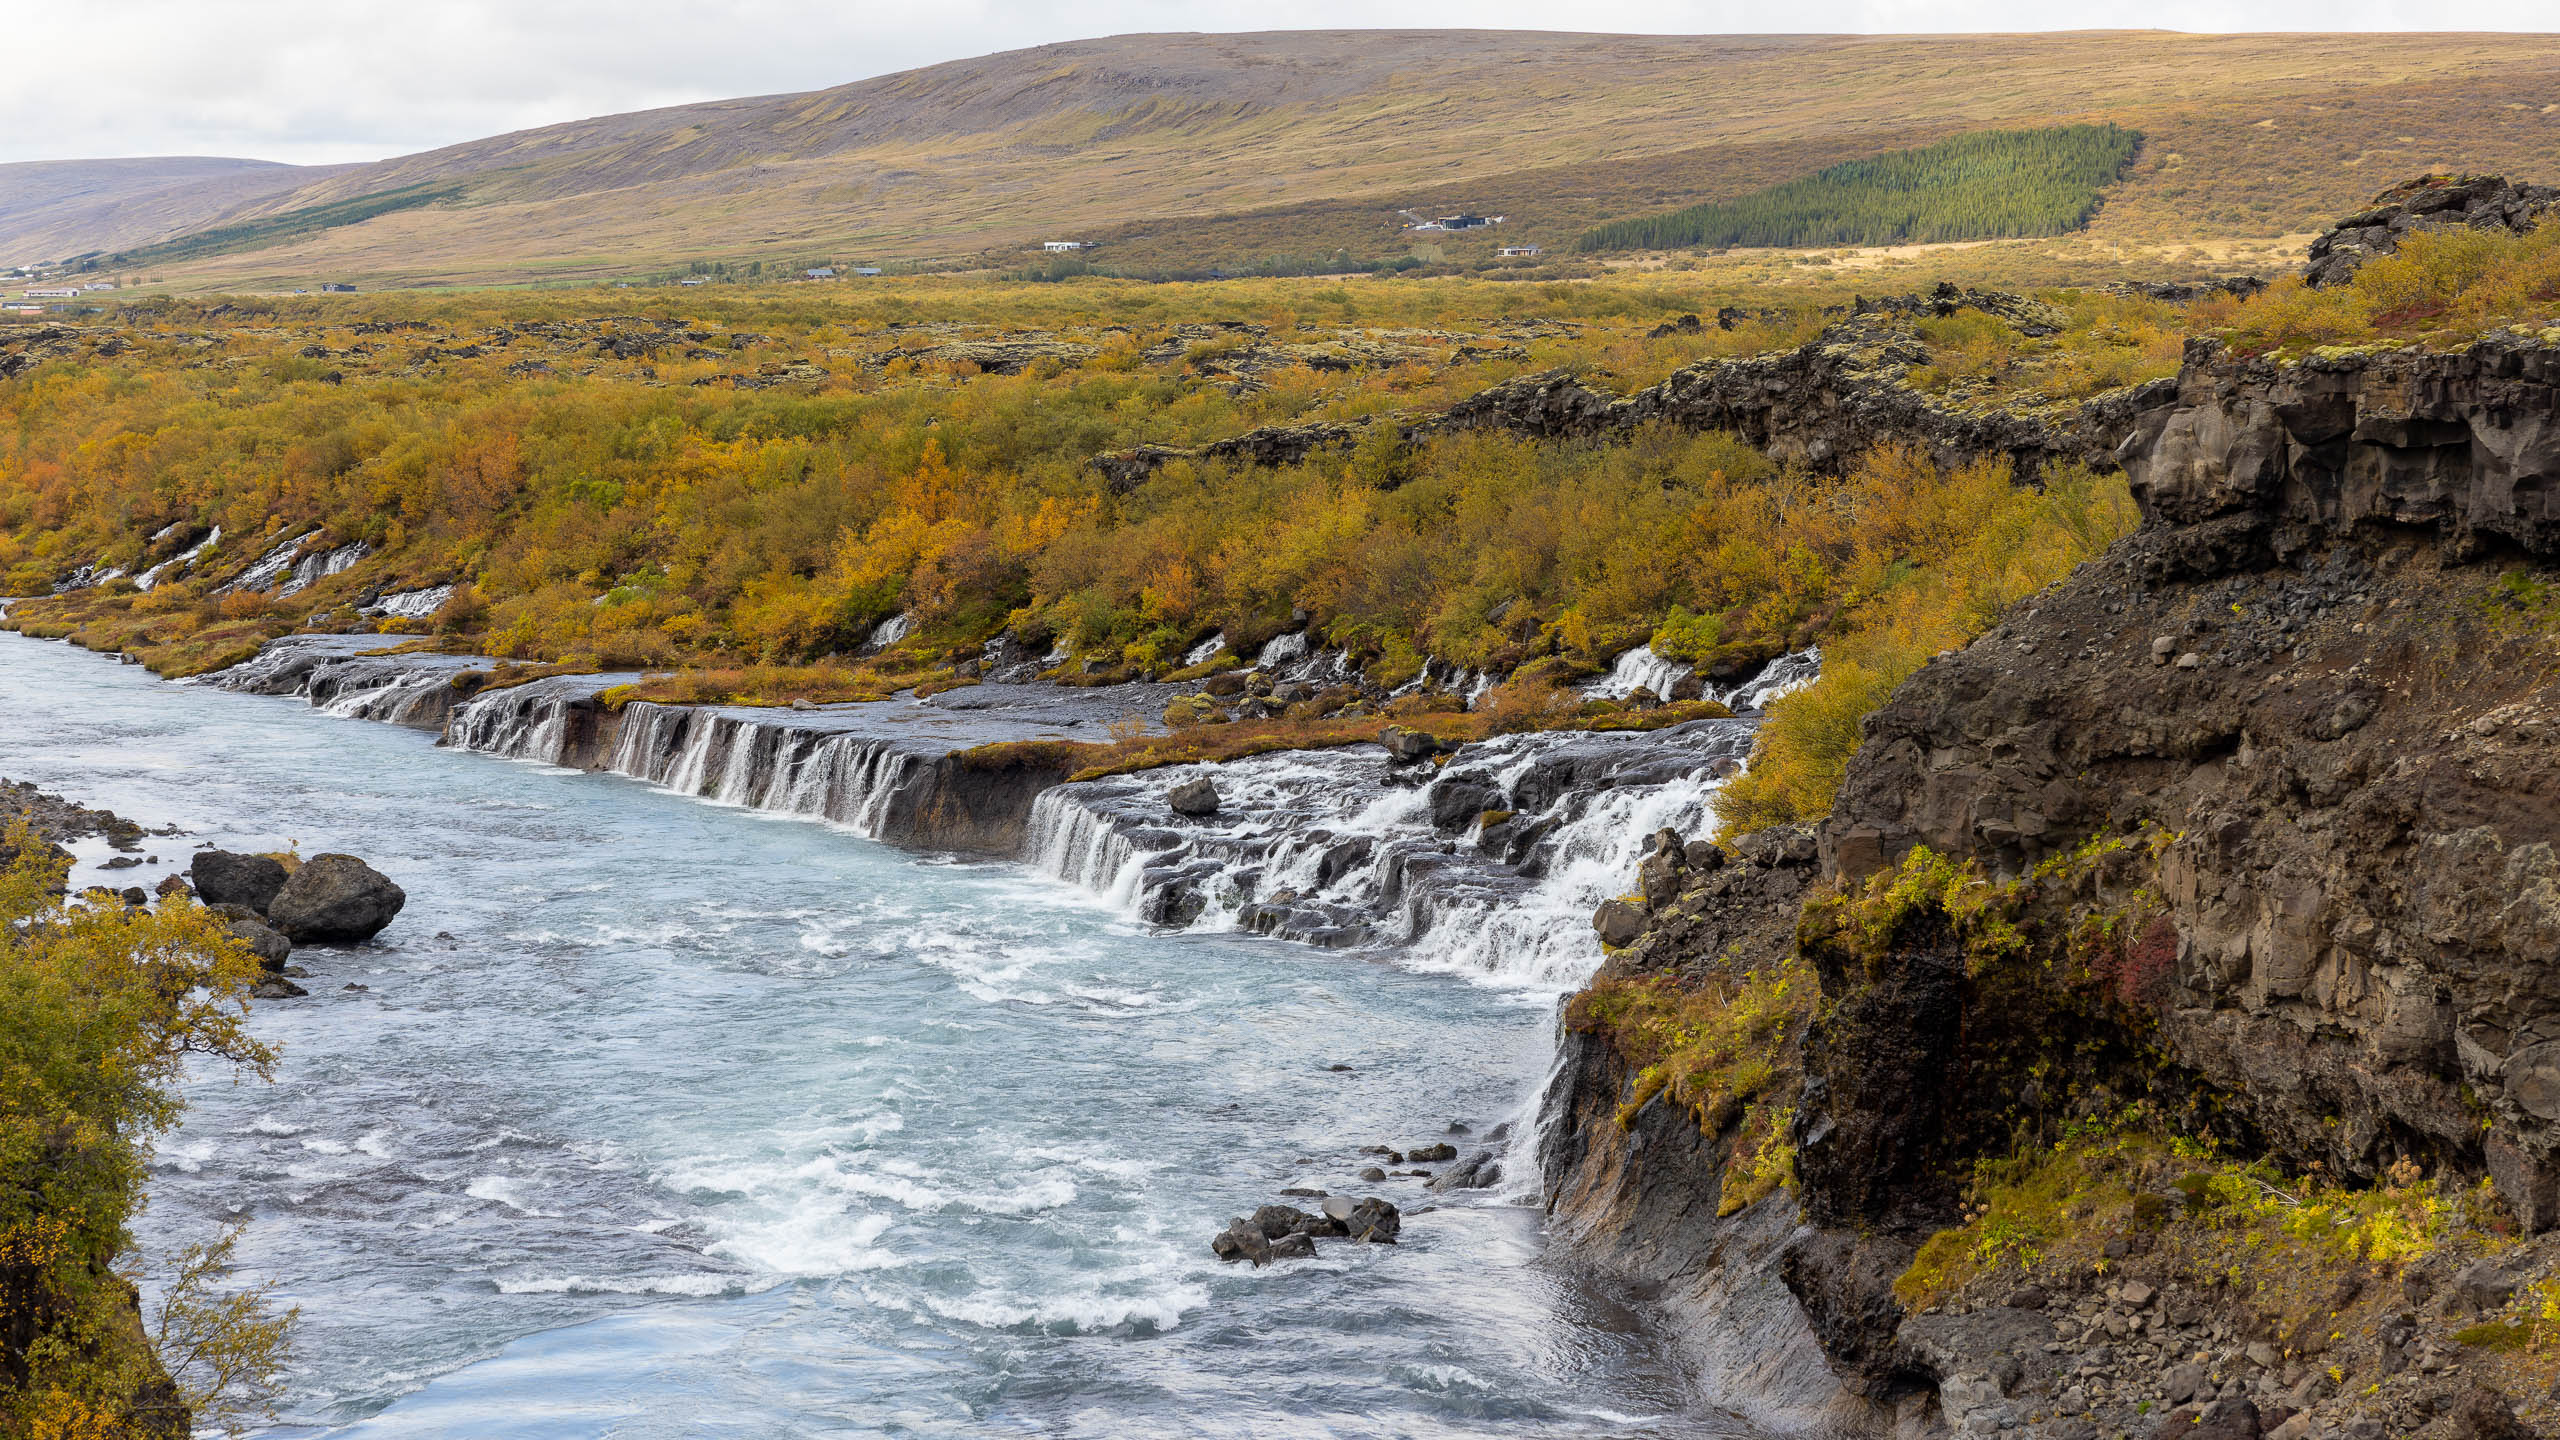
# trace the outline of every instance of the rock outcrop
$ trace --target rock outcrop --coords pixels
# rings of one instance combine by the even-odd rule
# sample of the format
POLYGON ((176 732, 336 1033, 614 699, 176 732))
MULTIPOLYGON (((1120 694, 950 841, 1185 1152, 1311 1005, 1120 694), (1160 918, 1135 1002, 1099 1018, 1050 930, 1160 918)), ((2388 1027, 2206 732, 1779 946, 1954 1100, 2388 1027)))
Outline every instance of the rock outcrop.
POLYGON ((1571 371, 1550 370, 1514 378, 1462 399, 1441 413, 1382 420, 1268 427, 1192 449, 1146 446, 1096 456, 1090 463, 1116 491, 1127 492, 1170 461, 1240 461, 1268 465, 1293 464, 1319 449, 1353 443, 1373 424, 1394 423, 1402 444, 1456 431, 1491 429, 1541 439, 1598 438, 1657 423, 1690 430, 1728 430, 1778 458, 1833 473, 1882 444, 1918 445, 1946 465, 2005 455, 2026 478, 2063 459, 2106 466, 2143 411, 2165 398, 2172 387, 2165 381, 2102 395, 2084 402, 1973 405, 1936 398, 1905 383, 1911 372, 1932 358, 1910 323, 1916 317, 1979 309, 2034 336, 2055 333, 2065 320, 2053 307, 2026 297, 1942 285, 1929 295, 1862 300, 1813 341, 1795 350, 1738 359, 1707 359, 1683 367, 1659 384, 1622 397, 1592 387, 1571 371))
POLYGON ((357 858, 342 854, 321 854, 299 866, 265 908, 267 923, 295 943, 358 943, 368 940, 391 922, 405 904, 406 894, 398 885, 357 858))
POLYGON ((2560 187, 2512 184, 2497 176, 2426 175, 2382 191, 2366 210, 2342 219, 2312 242, 2303 274, 2308 285, 2322 287, 2345 283, 2369 260, 2394 252, 2409 234, 2463 227, 2519 232, 2533 228, 2560 202, 2560 187))
POLYGON ((2460 354, 2363 356, 2277 368, 2194 345, 2175 406, 2154 412, 2125 448, 2145 530, 1963 651, 1925 668, 1874 717, 1823 838, 1830 871, 1856 881, 1920 844, 2010 876, 2102 833, 2174 835, 2149 871, 2176 937, 2162 1032, 2174 1056, 2224 1092, 2266 1145, 2294 1160, 2364 1177, 2402 1156, 2491 1174, 2516 1214, 2537 1231, 2560 1222, 2560 999, 2542 972, 2560 934, 2560 694, 2540 665, 2542 567, 2560 555, 2560 350, 2492 340, 2460 354))
POLYGON ((216 849, 196 852, 190 864, 190 879, 197 897, 208 906, 237 906, 262 917, 286 883, 289 873, 280 861, 268 855, 235 853, 216 849))
MULTIPOLYGON (((1759 1252, 1741 1227, 1784 1196, 1719 1218, 1708 1207, 1734 1137, 1649 1104, 1619 1117, 1638 1077, 1591 1036, 1567 1034, 1565 1068, 1547 1106, 1549 1196, 1576 1252, 1681 1294, 1730 1295, 1733 1267, 1778 1274, 1840 1387, 1907 1431, 2096 1436, 2170 1420, 2185 1434, 2454 1434, 2517 1425, 2502 1399, 2470 1400, 2450 1369, 2456 1329, 2503 1300, 2429 1260, 2386 1294, 2360 1269, 2327 1301, 2321 1333, 2274 1334, 2240 1296, 2194 1289, 2121 1236, 2106 1280, 1911 1311, 1895 1289, 1925 1238, 1964 1219, 1977 1159, 2006 1154, 2016 1135, 2138 1100, 2179 1128, 2304 1171, 2381 1185, 2392 1174, 2484 1178, 2528 1233, 2560 1228, 2560 981, 2560 686, 2550 662, 2560 586, 2560 349, 2498 334, 2455 353, 2332 353, 2282 367, 2196 341, 2179 379, 2134 403, 2119 451, 2145 518, 2139 533, 1912 677, 1870 718, 1803 881, 1781 894, 1743 865, 1673 864, 1659 846, 1630 895, 1594 919, 1615 950, 1601 975, 1664 975, 1696 984, 1794 945, 1819 973, 1824 1005, 1796 1056, 1805 1073, 1792 1129, 1803 1229, 1759 1252), (1846 939, 1797 914, 1800 894, 1856 894, 1922 847, 2017 893, 2023 953, 2059 958, 2088 921, 2107 923, 2088 988, 2035 960, 2002 971, 1928 908, 1846 939), (2402 1323, 2391 1307, 2446 1296, 2402 1323)), ((2502 1263, 2549 1271, 2547 1239, 2502 1263)), ((1779 835, 1737 846, 1771 854, 1807 844, 1779 835)))
MULTIPOLYGON (((1701 1397, 1778 1432, 1881 1433, 1894 1424, 1893 1408, 1842 1386, 1804 1310, 1782 1280, 1785 1258, 1802 1225, 1797 1204, 1783 1189, 1728 1211, 1724 1187, 1738 1134, 1731 1124, 1704 1130, 1689 1110, 1658 1089, 1634 1105, 1639 1072, 1598 1033, 1568 1025, 1560 1036, 1558 1062, 1541 1103, 1539 1157, 1552 1241, 1572 1262, 1635 1287, 1669 1315, 1701 1397)), ((1650 894, 1608 904, 1626 920, 1598 979, 1669 979, 1700 983, 1778 965, 1793 943, 1795 912, 1814 873, 1812 837, 1799 831, 1794 844, 1770 844, 1728 864, 1712 845, 1654 847, 1650 894)))

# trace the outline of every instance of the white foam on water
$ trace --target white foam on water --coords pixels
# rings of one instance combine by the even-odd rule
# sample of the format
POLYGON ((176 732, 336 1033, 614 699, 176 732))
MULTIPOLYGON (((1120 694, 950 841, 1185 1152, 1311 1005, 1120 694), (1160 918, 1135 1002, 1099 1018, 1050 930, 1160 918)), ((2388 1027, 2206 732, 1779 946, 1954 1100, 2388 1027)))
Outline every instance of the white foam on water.
POLYGON ((183 1173, 192 1174, 199 1173, 206 1162, 214 1158, 216 1147, 212 1140, 177 1143, 162 1142, 155 1150, 154 1159, 159 1164, 183 1173))
POLYGON ((783 1282, 783 1277, 756 1278, 710 1273, 621 1277, 595 1277, 580 1275, 537 1275, 501 1277, 493 1283, 502 1294, 631 1295, 660 1295, 682 1297, 707 1297, 755 1293, 783 1282))
POLYGON ((1091 1334, 1142 1325, 1160 1333, 1178 1328, 1185 1313, 1207 1307, 1210 1297, 1205 1287, 1188 1284, 1163 1284, 1151 1274, 1144 1281, 1152 1286, 1152 1293, 1132 1296, 1111 1294, 1098 1289, 1034 1299, 1008 1299, 936 1296, 925 1292, 911 1297, 871 1296, 879 1303, 919 1306, 942 1318, 997 1331, 1036 1329, 1054 1333, 1091 1334))
POLYGON ((1586 688, 1584 693, 1594 698, 1625 699, 1641 687, 1660 699, 1668 699, 1674 687, 1695 669, 1690 663, 1673 661, 1657 655, 1648 644, 1619 654, 1609 675, 1586 688))
POLYGON ((523 1197, 520 1182, 513 1177, 500 1175, 478 1177, 465 1186, 463 1193, 469 1197, 499 1204, 524 1216, 546 1218, 559 1218, 559 1212, 538 1208, 523 1197))

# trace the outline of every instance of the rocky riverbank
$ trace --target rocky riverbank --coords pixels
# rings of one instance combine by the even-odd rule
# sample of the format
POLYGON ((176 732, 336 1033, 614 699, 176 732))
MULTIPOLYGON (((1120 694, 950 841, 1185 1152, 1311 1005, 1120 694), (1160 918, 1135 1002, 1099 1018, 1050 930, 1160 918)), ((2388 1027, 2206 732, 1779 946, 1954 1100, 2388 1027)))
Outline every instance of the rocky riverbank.
POLYGON ((1907 682, 1865 726, 1863 743, 1797 883, 1658 849, 1634 898, 1598 917, 1617 949, 1568 1029, 1566 1073, 1547 1103, 1551 1205, 1577 1249, 1728 1316, 1773 1269, 1803 1324, 1847 1403, 1874 1429, 2054 1436, 2510 1436, 2555 1424, 2542 1306, 2558 1282, 2560 1000, 2550 989, 2552 843, 2560 836, 2560 699, 2549 683, 2560 351, 2497 336, 2458 354, 2355 354, 2280 367, 2195 343, 2173 397, 2146 413, 2122 451, 2146 519, 2141 533, 1907 682), (1795 968, 1818 982, 1820 1002, 1786 1010, 1750 1087, 1692 1054, 1656 1055, 1637 999, 1769 993, 1795 968), (1783 1106, 1795 1186, 1718 1216, 1755 1118, 1783 1106))

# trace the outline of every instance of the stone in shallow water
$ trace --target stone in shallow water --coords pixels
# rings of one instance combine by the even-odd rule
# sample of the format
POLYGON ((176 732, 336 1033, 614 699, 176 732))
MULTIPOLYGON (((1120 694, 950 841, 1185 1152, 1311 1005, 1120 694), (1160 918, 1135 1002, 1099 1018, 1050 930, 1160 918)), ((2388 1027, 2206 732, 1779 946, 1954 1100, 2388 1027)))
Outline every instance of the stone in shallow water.
POLYGON ((282 864, 266 856, 210 850, 197 853, 191 861, 190 875, 199 898, 208 905, 235 904, 263 913, 289 878, 282 864))
POLYGON ((353 856, 323 853, 299 868, 267 906, 268 922, 295 942, 358 942, 370 939, 390 922, 405 904, 405 892, 395 883, 353 856))

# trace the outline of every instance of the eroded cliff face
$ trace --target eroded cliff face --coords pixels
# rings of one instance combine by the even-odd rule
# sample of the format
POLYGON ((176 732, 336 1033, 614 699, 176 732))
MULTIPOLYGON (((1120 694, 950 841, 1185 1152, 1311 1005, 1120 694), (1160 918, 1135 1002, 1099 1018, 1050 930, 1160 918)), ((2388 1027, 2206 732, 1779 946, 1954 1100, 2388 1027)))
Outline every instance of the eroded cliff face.
MULTIPOLYGON (((1559 1060, 1541 1104, 1538 1150, 1553 1242, 1576 1263, 1624 1282, 1670 1316, 1699 1398, 1783 1433, 1880 1434, 1895 1428, 1893 1409, 1845 1388, 1783 1276, 1790 1248, 1801 1239, 1802 1217, 1794 1195, 1781 1189, 1749 1203, 1728 1203, 1726 1178, 1741 1136, 1731 1122, 1707 1127, 1668 1090, 1638 1091, 1638 1072, 1602 1033, 1569 1025, 1561 1035, 1559 1060)), ((1645 865, 1644 896, 1602 971, 1607 979, 1711 983, 1782 963, 1793 943, 1795 911, 1814 872, 1811 835, 1770 836, 1734 863, 1691 867, 1678 851, 1658 849, 1645 865)))
POLYGON ((2462 354, 2349 356, 2281 368, 2229 357, 2207 342, 2193 347, 2176 404, 2153 412, 2124 449, 2145 529, 1967 649, 1924 668, 1874 717, 1823 837, 1827 872, 1855 882, 1920 844, 2008 876, 2103 833, 2174 835, 2139 882, 2155 892, 2175 933, 2172 988, 2160 1008, 2169 1053, 2227 1096, 2270 1149, 2368 1178, 2401 1155, 2488 1173, 2532 1230, 2560 1221, 2560 908, 2560 708, 2544 569, 2560 546, 2560 351, 2494 342, 2462 354))
MULTIPOLYGON (((1922 847, 2014 887, 2021 962, 2002 969, 1928 914, 1852 943, 1805 913, 1797 944, 1822 977, 1822 1016, 1800 1040, 1804 1081, 1794 1123, 1803 1225, 1777 1264, 1841 1386, 1905 1427, 2089 1435, 2182 1398, 2159 1376, 2201 1344, 2217 1354, 2195 1413, 2253 1435, 2328 1433, 2328 1362, 2309 1362, 2325 1338, 2272 1334, 2244 1296, 2177 1290, 2155 1306, 2149 1342, 2133 1284, 2078 1287, 2007 1310, 1995 1296, 1914 1314, 1893 1290, 1922 1239, 1960 1220, 1973 1163, 2026 1134, 2140 1099, 2179 1129, 2326 1174, 2372 1180, 2403 1160, 2457 1182, 2484 1174, 2528 1233, 2560 1227, 2560 610, 2560 349, 2500 336, 2458 354, 2339 353, 2281 367, 2196 342, 2176 387, 2143 397, 2119 453, 2146 517, 2142 530, 1969 645, 1922 668, 1865 725, 1805 893, 1853 896, 1922 847), (2132 1328, 2111 1362, 2091 1348, 2100 1320, 2132 1328), (2074 946, 2104 931, 2100 984, 2074 946)), ((1727 1240, 1736 1218, 1696 1217, 1654 1225, 1701 1147, 1650 1135, 1641 1111, 1608 1168, 1584 1124, 1549 1183, 1576 1243, 1617 1236, 1601 1253, 1676 1280, 1727 1240)), ((1558 1116, 1627 1088, 1630 1067, 1577 1042, 1558 1116)), ((1649 902, 1613 967, 1661 962, 1681 908, 1649 902)), ((2344 1368, 2411 1366, 2420 1323, 2384 1320, 2344 1368)), ((2468 1434, 2409 1386, 2390 1433, 2468 1434)), ((1787 896, 1734 893, 1724 903, 1797 915, 1787 896)), ((1731 945, 1701 933, 1682 964, 1731 945)), ((1768 914, 1714 925, 1767 935, 1768 914)))

